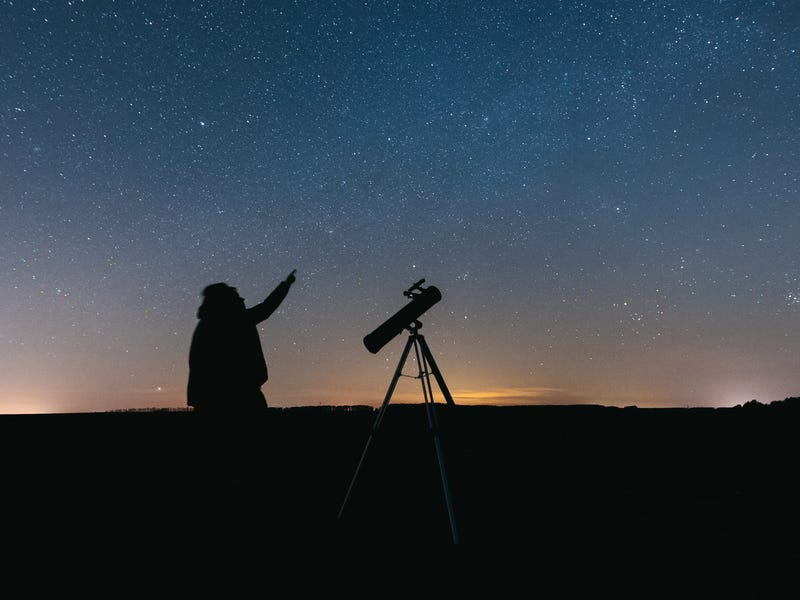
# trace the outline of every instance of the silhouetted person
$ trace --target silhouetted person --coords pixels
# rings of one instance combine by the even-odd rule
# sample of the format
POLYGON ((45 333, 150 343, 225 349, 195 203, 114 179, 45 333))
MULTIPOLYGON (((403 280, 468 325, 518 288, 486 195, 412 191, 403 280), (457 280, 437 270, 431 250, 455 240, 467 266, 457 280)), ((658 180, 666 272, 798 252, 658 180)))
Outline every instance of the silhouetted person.
POLYGON ((187 389, 187 402, 198 416, 197 427, 191 444, 192 462, 198 487, 187 508, 208 525, 233 526, 233 519, 242 527, 254 528, 269 511, 267 507, 274 499, 265 487, 269 485, 269 471, 265 470, 271 441, 266 418, 267 402, 261 390, 269 375, 257 326, 274 312, 284 299, 295 280, 294 270, 262 302, 250 308, 246 307, 236 288, 223 283, 210 284, 202 291, 203 301, 197 312, 199 320, 194 331, 189 352, 189 373, 187 389))
POLYGON ((217 283, 207 286, 203 291, 203 301, 197 313, 199 319, 192 337, 189 355, 189 374, 187 390, 187 403, 198 413, 226 416, 248 415, 265 411, 268 404, 260 388, 268 380, 268 371, 257 326, 274 312, 284 299, 295 280, 294 270, 269 295, 264 301, 250 308, 246 307, 236 288, 223 283, 217 283))

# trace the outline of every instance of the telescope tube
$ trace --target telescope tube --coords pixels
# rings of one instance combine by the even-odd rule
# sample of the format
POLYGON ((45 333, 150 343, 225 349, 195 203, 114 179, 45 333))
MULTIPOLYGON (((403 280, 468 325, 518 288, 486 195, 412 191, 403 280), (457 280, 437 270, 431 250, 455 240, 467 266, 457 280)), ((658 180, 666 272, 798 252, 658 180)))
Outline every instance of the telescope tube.
POLYGON ((412 297, 411 301, 369 334, 364 337, 363 342, 367 349, 372 353, 376 353, 404 329, 419 318, 422 314, 442 298, 441 292, 434 286, 429 286, 412 297))

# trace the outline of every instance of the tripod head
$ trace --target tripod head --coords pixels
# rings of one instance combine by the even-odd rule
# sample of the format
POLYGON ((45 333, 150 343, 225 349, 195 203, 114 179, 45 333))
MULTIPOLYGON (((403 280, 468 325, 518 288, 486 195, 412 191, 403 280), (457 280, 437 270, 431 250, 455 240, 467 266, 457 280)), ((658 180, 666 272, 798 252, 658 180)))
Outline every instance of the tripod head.
POLYGON ((422 323, 418 320, 414 320, 404 328, 412 335, 416 335, 417 331, 422 328, 422 323))

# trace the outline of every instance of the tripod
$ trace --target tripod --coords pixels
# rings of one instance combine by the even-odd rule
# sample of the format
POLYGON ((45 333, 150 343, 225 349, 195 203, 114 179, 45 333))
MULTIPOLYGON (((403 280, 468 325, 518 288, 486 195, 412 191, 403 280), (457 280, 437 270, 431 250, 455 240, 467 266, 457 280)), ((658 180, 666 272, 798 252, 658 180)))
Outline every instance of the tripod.
POLYGON ((418 367, 428 422, 428 428, 433 437, 448 515, 453 543, 458 545, 459 539, 440 441, 430 378, 432 372, 447 403, 454 406, 452 397, 424 337, 418 331, 423 325, 418 321, 414 321, 406 327, 410 334, 384 400, 380 408, 339 512, 338 517, 341 517, 367 453, 380 425, 411 349, 413 346, 418 367))

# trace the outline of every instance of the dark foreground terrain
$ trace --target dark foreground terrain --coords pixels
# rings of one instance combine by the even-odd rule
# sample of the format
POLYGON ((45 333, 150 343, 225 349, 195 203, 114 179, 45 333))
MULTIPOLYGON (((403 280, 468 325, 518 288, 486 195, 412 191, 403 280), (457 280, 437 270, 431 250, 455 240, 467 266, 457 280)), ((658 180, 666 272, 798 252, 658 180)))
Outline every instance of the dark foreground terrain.
POLYGON ((144 545, 188 554, 218 552, 235 547, 310 549, 340 547, 344 550, 389 549, 425 550, 422 560, 435 560, 439 553, 455 547, 534 556, 595 557, 624 561, 632 558, 681 561, 728 555, 739 558, 800 557, 797 472, 799 408, 797 398, 765 405, 756 403, 729 409, 624 409, 593 406, 549 407, 477 407, 436 405, 438 436, 430 434, 425 405, 391 405, 373 439, 346 503, 345 498, 378 412, 364 407, 271 409, 265 419, 242 426, 202 423, 192 413, 164 411, 65 415, 8 415, 0 417, 5 544, 34 551, 67 546, 114 550, 144 545))

